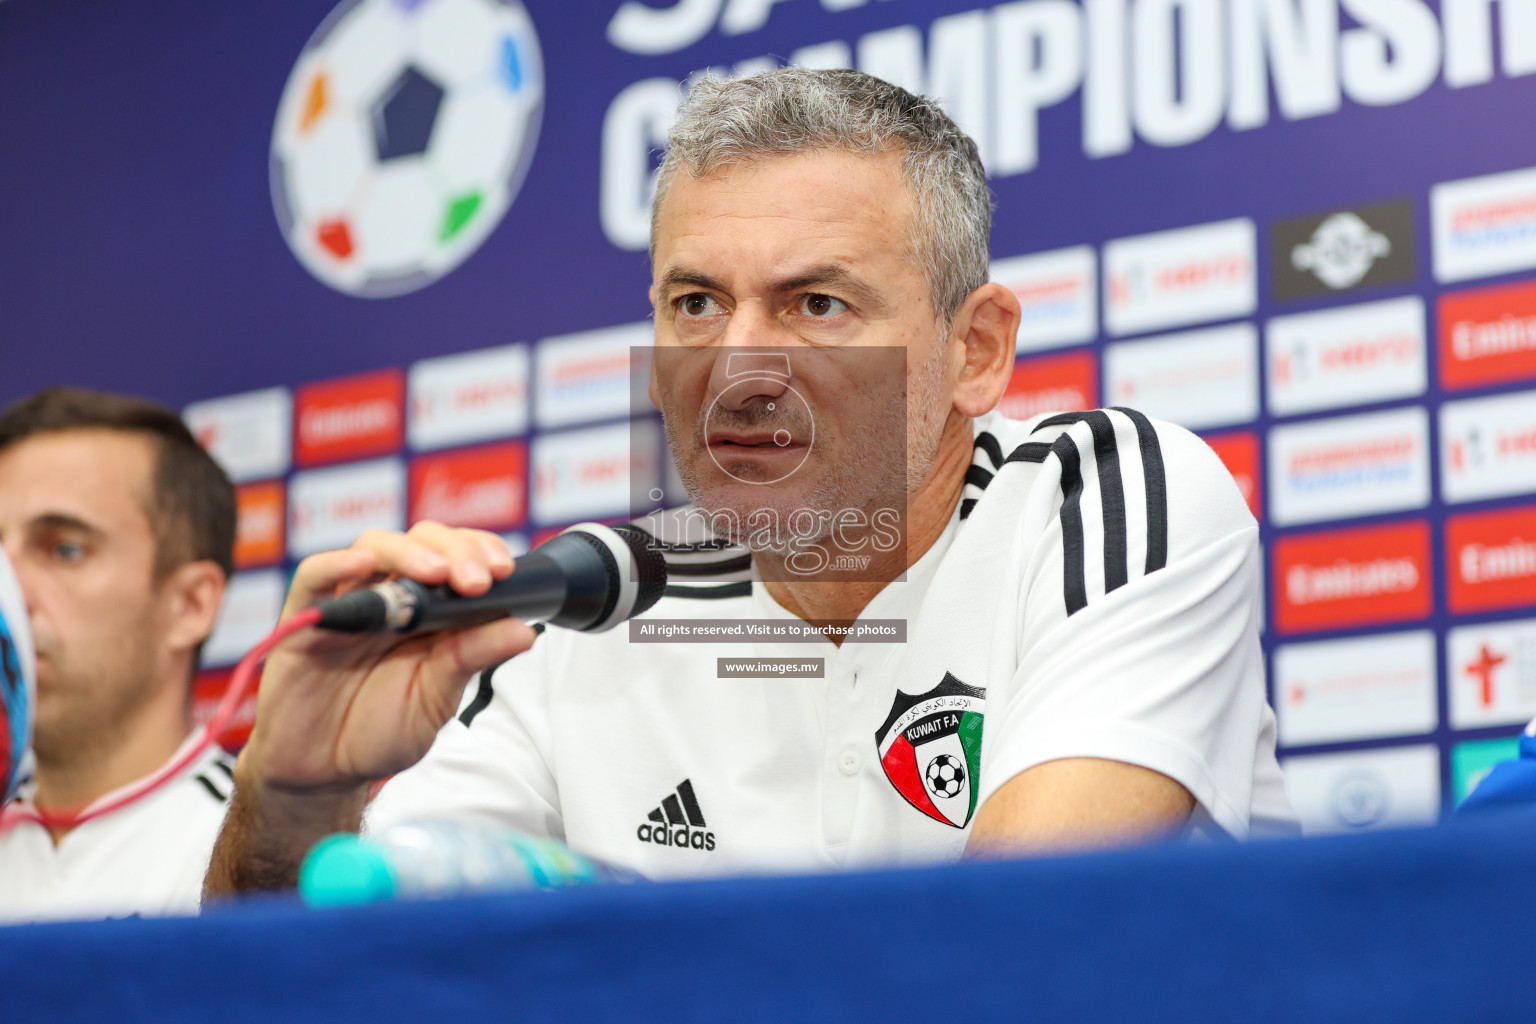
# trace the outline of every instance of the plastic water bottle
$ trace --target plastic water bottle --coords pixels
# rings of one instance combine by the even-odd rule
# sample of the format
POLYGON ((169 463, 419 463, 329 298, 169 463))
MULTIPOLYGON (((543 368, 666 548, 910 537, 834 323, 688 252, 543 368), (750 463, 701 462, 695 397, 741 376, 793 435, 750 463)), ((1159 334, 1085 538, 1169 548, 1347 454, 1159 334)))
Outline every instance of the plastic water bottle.
POLYGON ((597 882, 634 880, 636 876, 593 861, 554 841, 531 837, 515 831, 462 822, 426 821, 393 826, 367 837, 346 833, 329 836, 314 846, 300 868, 299 891, 305 902, 313 906, 352 904, 399 898, 433 897, 480 891, 547 889, 597 882))

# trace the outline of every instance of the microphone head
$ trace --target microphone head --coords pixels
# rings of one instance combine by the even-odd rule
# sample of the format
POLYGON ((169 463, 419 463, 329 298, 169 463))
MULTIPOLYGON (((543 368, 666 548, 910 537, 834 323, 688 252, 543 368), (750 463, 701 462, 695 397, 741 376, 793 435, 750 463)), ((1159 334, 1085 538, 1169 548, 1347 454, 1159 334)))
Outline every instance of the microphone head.
POLYGON ((664 556, 656 546, 654 540, 646 531, 629 524, 622 524, 612 528, 624 540, 634 559, 633 572, 638 584, 638 591, 633 608, 627 617, 641 614, 653 607, 663 596, 667 580, 667 573, 664 556))
POLYGON ((568 528, 556 540, 567 537, 580 540, 594 549, 602 561, 607 581, 607 593, 600 611, 592 621, 579 625, 573 622, 562 622, 559 616, 550 620, 556 624, 572 626, 586 632, 602 632, 654 606, 664 593, 666 582, 666 571, 664 558, 644 531, 626 524, 612 527, 594 523, 584 523, 568 528))

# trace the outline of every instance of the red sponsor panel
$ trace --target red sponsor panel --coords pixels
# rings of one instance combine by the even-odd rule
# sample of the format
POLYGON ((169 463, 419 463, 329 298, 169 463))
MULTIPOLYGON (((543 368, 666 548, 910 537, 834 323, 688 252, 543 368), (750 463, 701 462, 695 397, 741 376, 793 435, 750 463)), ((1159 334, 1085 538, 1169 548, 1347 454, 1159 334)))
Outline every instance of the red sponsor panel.
POLYGON ((237 570, 273 564, 283 560, 285 541, 286 503, 285 484, 281 481, 260 482, 236 487, 237 515, 237 530, 234 548, 234 562, 237 570))
POLYGON ((1509 381, 1536 378, 1536 280, 1442 295, 1438 303, 1440 366, 1441 384, 1448 389, 1461 389, 1509 381))
POLYGON ((1399 523, 1283 537, 1274 542, 1273 602, 1277 627, 1282 634, 1301 633, 1423 618, 1431 614, 1433 602, 1430 531, 1425 521, 1399 523))
MULTIPOLYGON (((210 722, 227 690, 233 669, 200 672, 194 680, 192 694, 192 717, 195 726, 203 726, 210 722)), ((226 750, 236 752, 247 742, 255 720, 257 686, 253 685, 226 728, 214 738, 226 750)))
POLYGON ((1041 413, 1085 410, 1098 407, 1099 371, 1097 356, 1091 351, 1083 350, 1063 354, 1022 359, 1016 362, 1010 382, 998 408, 1003 415, 1016 420, 1026 420, 1041 413))
POLYGON ((1457 614, 1499 609, 1536 606, 1536 505, 1517 508, 1449 517, 1446 525, 1448 588, 1448 603, 1452 612, 1457 614))
POLYGON ((295 458, 299 465, 307 466, 392 453, 403 445, 405 376, 400 369, 388 369, 302 386, 297 390, 295 413, 295 458))
POLYGON ((1255 518, 1261 518, 1260 464, 1261 460, 1258 435, 1249 430, 1205 437, 1206 442, 1215 452, 1232 475, 1255 518))
POLYGON ((499 531, 509 530, 523 523, 527 515, 527 451, 524 442, 512 441, 463 451, 416 457, 410 467, 410 521, 431 520, 453 526, 499 531))

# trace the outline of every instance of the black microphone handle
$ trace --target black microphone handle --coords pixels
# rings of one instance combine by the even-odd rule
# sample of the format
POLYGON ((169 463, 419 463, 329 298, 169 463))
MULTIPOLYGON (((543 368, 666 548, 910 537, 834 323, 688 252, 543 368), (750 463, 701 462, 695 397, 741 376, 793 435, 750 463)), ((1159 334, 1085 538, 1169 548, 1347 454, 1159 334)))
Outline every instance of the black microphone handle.
POLYGON ((510 616, 579 629, 595 623, 608 602, 610 586, 617 584, 592 543, 576 534, 562 534, 515 560, 514 573, 496 582, 483 594, 471 596, 461 595, 444 586, 420 588, 426 597, 417 616, 405 627, 406 631, 426 631, 463 627, 510 616))

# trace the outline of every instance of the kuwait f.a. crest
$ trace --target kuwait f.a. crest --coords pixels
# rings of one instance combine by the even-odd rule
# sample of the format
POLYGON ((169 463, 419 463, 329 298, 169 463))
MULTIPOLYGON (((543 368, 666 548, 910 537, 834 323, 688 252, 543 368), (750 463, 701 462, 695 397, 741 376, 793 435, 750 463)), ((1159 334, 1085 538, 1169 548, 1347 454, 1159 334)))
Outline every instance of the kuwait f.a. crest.
POLYGON ((948 672, 934 689, 915 697, 899 690, 886 721, 876 733, 876 742, 884 772, 898 792, 915 808, 939 822, 961 829, 968 823, 976 808, 985 701, 985 690, 967 685, 948 672))

